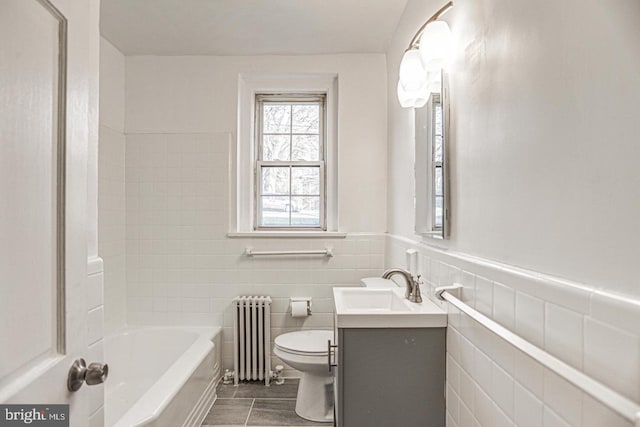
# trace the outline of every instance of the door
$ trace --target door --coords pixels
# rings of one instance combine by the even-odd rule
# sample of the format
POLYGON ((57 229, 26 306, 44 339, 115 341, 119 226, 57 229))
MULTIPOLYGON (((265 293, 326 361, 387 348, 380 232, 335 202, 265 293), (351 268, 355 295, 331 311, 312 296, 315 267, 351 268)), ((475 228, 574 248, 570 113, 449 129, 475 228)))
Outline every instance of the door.
POLYGON ((89 415, 87 387, 73 393, 67 389, 67 374, 74 359, 87 356, 87 264, 89 223, 87 212, 87 183, 89 131, 90 95, 91 67, 88 53, 91 36, 91 2, 83 0, 0 0, 0 404, 36 405, 69 404, 71 425, 86 426, 89 415))

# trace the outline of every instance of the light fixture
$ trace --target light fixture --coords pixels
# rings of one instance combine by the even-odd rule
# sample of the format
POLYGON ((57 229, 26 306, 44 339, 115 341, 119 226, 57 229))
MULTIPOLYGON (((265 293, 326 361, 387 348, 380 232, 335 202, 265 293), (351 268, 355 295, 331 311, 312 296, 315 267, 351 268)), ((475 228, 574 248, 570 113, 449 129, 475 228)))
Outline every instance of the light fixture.
POLYGON ((447 23, 443 21, 437 21, 441 16, 454 6, 451 0, 441 8, 423 24, 412 39, 402 58, 399 71, 399 81, 397 90, 399 102, 403 108, 419 108, 427 102, 432 86, 430 76, 437 76, 438 82, 441 70, 445 65, 451 50, 452 41, 451 32, 447 23))
POLYGON ((414 90, 405 90, 402 85, 400 80, 397 85, 397 94, 401 107, 406 108, 420 108, 424 106, 428 100, 428 96, 429 92, 428 86, 429 82, 425 81, 424 85, 414 90))
POLYGON ((419 50, 409 50, 404 53, 399 70, 399 81, 405 91, 413 91, 423 87, 427 80, 427 76, 425 72, 425 68, 423 67, 422 60, 419 50))
POLYGON ((419 48, 419 52, 423 66, 427 71, 438 70, 444 66, 451 50, 452 42, 452 36, 451 31, 447 23, 443 21, 435 21, 427 25, 420 39, 419 48))

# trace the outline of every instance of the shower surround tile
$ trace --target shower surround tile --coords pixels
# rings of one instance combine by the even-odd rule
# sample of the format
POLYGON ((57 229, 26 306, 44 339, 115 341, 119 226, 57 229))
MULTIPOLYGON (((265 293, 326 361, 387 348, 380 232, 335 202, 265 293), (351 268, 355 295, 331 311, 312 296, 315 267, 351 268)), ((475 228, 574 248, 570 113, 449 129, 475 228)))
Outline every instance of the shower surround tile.
MULTIPOLYGON (((131 324, 176 325, 216 325, 228 330, 233 327, 233 298, 243 294, 268 295, 273 298, 271 322, 272 342, 279 334, 304 329, 333 329, 332 287, 337 286, 357 286, 362 277, 381 275, 384 265, 385 237, 381 234, 350 234, 345 238, 229 238, 229 158, 232 147, 230 133, 190 133, 176 134, 147 133, 126 135, 126 254, 127 320, 131 324), (330 247, 335 255, 331 258, 298 256, 286 257, 249 257, 244 254, 247 247, 257 250, 298 250, 330 247), (312 315, 306 318, 292 318, 290 314, 289 297, 313 297, 312 315)), ((226 332, 223 344, 223 369, 233 369, 232 335, 226 332)), ((288 368, 283 372, 287 376, 297 376, 297 371, 288 368)), ((272 365, 283 364, 278 358, 273 357, 272 365)))

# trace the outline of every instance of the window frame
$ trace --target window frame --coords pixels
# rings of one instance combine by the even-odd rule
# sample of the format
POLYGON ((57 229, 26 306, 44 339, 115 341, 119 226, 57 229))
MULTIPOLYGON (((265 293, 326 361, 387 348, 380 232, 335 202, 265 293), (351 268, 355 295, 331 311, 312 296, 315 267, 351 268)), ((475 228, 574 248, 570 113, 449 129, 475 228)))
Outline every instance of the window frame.
POLYGON ((450 230, 450 201, 448 171, 448 150, 449 117, 448 88, 446 74, 443 73, 442 92, 431 92, 425 106, 415 109, 414 115, 415 123, 415 128, 414 203, 415 214, 414 221, 414 232, 419 235, 436 239, 448 239, 450 230), (434 129, 437 121, 438 105, 441 112, 441 128, 442 146, 441 159, 436 157, 436 138, 439 133, 434 129), (440 170, 442 177, 441 185, 442 195, 437 195, 436 176, 440 170), (437 215, 437 201, 442 199, 442 211, 440 216, 437 215), (440 217, 442 224, 437 224, 440 217))
MULTIPOLYGON (((254 156, 252 160, 253 176, 253 204, 254 208, 252 222, 254 231, 327 231, 327 197, 326 193, 327 183, 326 163, 327 155, 327 92, 284 92, 280 93, 268 92, 256 92, 254 99, 255 108, 254 115, 254 156), (295 160, 281 161, 263 160, 263 107, 265 103, 274 104, 284 104, 288 105, 318 103, 320 107, 318 161, 301 161, 295 160), (260 215, 262 211, 262 187, 261 182, 263 169, 269 167, 289 167, 289 191, 288 196, 291 200, 293 196, 292 189, 292 172, 295 167, 319 167, 319 196, 314 195, 311 197, 319 197, 319 226, 291 225, 292 202, 289 206, 289 225, 260 225, 260 215)), ((290 139, 290 154, 293 148, 293 139, 290 139)), ((289 136, 296 135, 290 130, 289 136)))
POLYGON ((226 235, 233 238, 272 237, 277 238, 303 237, 308 238, 344 238, 347 233, 339 231, 339 176, 338 172, 340 136, 338 129, 339 113, 339 77, 337 72, 303 73, 285 73, 243 72, 238 74, 237 126, 235 131, 228 132, 230 170, 229 177, 228 231, 226 235), (254 171, 253 163, 255 154, 255 93, 326 93, 326 115, 325 166, 326 185, 325 189, 326 199, 326 231, 318 230, 267 230, 255 231, 254 226, 254 171))

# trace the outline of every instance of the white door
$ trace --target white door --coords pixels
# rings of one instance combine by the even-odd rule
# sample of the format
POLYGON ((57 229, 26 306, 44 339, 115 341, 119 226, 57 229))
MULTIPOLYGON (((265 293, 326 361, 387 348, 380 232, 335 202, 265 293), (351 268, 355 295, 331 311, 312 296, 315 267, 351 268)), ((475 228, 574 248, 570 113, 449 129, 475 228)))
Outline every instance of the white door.
POLYGON ((74 360, 87 355, 87 247, 88 243, 87 184, 90 96, 89 38, 90 34, 90 2, 85 0, 0 0, 0 404, 69 404, 71 426, 86 426, 89 414, 87 385, 76 392, 67 389, 67 374, 74 360))

